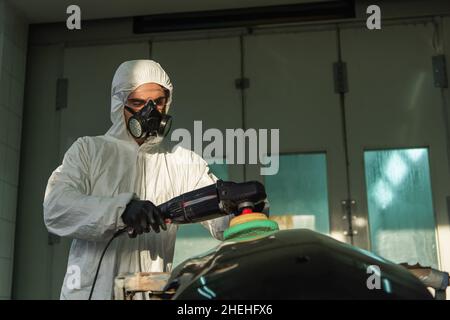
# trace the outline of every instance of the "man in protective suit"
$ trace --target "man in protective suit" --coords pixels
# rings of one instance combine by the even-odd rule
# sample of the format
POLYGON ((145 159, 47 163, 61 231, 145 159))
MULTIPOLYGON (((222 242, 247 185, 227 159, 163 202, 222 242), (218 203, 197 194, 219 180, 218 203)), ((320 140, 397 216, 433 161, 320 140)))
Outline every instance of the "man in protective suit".
MULTIPOLYGON (((129 236, 119 236, 112 242, 103 259, 93 294, 93 299, 109 299, 113 298, 114 278, 120 273, 151 272, 171 272, 177 228, 174 224, 165 224, 159 210, 156 206, 184 193, 212 184, 218 179, 209 172, 208 164, 192 151, 179 147, 169 150, 162 142, 162 136, 136 138, 131 135, 127 123, 129 118, 144 107, 149 100, 154 101, 157 109, 162 115, 167 114, 172 100, 173 87, 167 74, 158 63, 150 60, 135 60, 122 63, 116 71, 112 81, 111 100, 111 118, 113 125, 105 135, 92 137, 88 136, 77 139, 66 153, 62 163, 50 176, 44 198, 44 220, 49 232, 60 236, 73 238, 68 261, 68 270, 74 266, 80 269, 79 287, 70 283, 71 272, 66 274, 61 293, 61 299, 88 299, 101 254, 107 243, 117 231, 127 227, 129 236)), ((222 240, 223 232, 229 225, 229 217, 222 217, 202 223, 216 239, 222 240)))

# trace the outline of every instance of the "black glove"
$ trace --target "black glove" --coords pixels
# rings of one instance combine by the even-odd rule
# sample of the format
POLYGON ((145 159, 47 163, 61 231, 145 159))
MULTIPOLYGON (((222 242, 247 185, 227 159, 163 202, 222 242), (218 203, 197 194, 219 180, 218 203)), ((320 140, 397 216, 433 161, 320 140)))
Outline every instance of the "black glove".
POLYGON ((167 230, 162 214, 159 208, 155 206, 152 202, 148 201, 136 200, 131 200, 128 204, 124 212, 121 217, 122 217, 123 222, 127 225, 129 237, 133 238, 140 234, 150 232, 151 229, 158 233, 160 232, 160 228, 167 230))

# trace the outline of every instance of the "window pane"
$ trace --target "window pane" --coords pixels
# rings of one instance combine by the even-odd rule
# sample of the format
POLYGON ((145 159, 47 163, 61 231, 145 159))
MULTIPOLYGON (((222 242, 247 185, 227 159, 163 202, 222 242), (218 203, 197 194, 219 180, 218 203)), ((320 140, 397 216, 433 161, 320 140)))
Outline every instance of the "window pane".
POLYGON ((209 165, 210 171, 211 172, 219 179, 227 181, 229 178, 227 165, 225 164, 217 164, 213 163, 209 165))
POLYGON ((426 266, 438 267, 436 249, 435 223, 433 210, 428 157, 428 150, 424 148, 375 151, 368 151, 364 153, 367 193, 372 250, 376 253, 385 258, 398 263, 406 262, 410 264, 419 263, 426 266))
POLYGON ((218 245, 221 241, 214 239, 207 229, 199 223, 194 224, 180 225, 177 234, 174 257, 173 266, 176 266, 185 260, 191 257, 202 253, 218 245))
POLYGON ((269 176, 265 176, 265 184, 266 190, 270 204, 270 215, 276 219, 280 224, 280 228, 307 228, 324 233, 329 233, 329 216, 327 182, 326 159, 326 154, 297 154, 293 155, 280 155, 279 172, 275 175, 269 176))
MULTIPOLYGON (((202 253, 218 245, 220 241, 213 238, 207 229, 199 223, 194 224, 180 225, 178 229, 175 249, 173 266, 175 266, 187 259, 191 257, 202 253)), ((210 170, 217 178, 224 180, 228 180, 228 172, 226 164, 209 164, 210 170)))

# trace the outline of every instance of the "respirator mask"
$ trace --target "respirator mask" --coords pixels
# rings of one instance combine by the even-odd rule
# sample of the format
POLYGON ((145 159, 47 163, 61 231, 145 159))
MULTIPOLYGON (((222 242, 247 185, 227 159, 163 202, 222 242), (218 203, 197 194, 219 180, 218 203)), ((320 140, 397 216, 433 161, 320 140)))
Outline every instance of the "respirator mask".
POLYGON ((172 120, 171 116, 163 114, 159 112, 155 103, 153 100, 149 100, 142 109, 136 112, 131 108, 125 104, 126 111, 127 109, 132 115, 127 122, 127 126, 129 131, 133 137, 137 139, 151 137, 149 136, 158 137, 165 137, 170 130, 172 120))

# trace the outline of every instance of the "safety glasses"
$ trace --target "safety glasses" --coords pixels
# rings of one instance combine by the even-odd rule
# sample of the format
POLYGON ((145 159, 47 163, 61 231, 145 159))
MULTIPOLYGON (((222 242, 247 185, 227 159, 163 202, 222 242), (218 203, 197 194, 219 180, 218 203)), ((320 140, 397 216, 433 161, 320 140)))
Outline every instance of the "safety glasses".
MULTIPOLYGON (((143 107, 148 101, 148 100, 139 99, 135 98, 130 98, 132 99, 127 99, 127 106, 133 109, 139 109, 143 107)), ((156 104, 154 105, 162 107, 166 106, 168 99, 166 96, 162 96, 155 99, 150 99, 156 104)))

